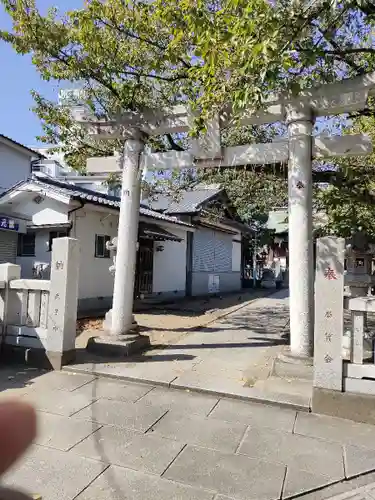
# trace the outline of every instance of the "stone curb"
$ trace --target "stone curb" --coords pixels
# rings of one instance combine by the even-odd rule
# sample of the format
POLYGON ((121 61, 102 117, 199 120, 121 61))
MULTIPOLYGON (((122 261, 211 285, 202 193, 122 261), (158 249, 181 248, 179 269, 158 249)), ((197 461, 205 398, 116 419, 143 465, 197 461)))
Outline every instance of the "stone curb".
POLYGON ((337 495, 330 497, 330 500, 373 500, 375 497, 375 483, 368 484, 369 485, 354 489, 348 492, 337 495))
POLYGON ((353 478, 349 479, 344 479, 333 484, 298 495, 301 500, 375 500, 375 471, 369 471, 360 474, 353 478))
POLYGON ((173 386, 173 381, 169 382, 162 382, 157 380, 117 375, 102 373, 94 369, 90 370, 81 369, 67 365, 63 367, 63 371, 84 374, 90 374, 97 377, 115 380, 120 380, 137 384, 158 386, 173 390, 176 390, 205 395, 215 396, 219 398, 223 398, 255 403, 272 406, 304 412, 310 412, 310 405, 302 405, 297 403, 287 402, 278 399, 277 394, 273 398, 266 394, 261 394, 260 392, 256 395, 247 396, 247 395, 236 394, 223 391, 219 391, 201 388, 196 388, 188 386, 173 386))

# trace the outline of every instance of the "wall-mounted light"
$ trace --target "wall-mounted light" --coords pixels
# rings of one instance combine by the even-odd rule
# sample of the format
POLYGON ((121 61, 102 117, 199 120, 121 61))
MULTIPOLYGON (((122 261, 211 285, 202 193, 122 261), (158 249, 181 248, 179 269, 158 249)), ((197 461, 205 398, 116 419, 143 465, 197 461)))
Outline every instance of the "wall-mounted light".
POLYGON ((40 195, 38 195, 33 198, 34 203, 39 204, 40 204, 44 201, 44 197, 40 195))
POLYGON ((158 244, 156 247, 156 251, 159 252, 165 251, 164 250, 164 246, 162 244, 158 244))

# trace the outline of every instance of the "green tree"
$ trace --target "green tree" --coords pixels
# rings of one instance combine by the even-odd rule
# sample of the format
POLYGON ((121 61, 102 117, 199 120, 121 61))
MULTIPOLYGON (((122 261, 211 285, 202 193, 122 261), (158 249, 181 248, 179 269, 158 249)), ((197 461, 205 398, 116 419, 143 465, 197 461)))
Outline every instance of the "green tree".
MULTIPOLYGON (((145 108, 164 109, 175 104, 188 95, 189 72, 193 55, 183 41, 174 50, 168 43, 172 28, 158 21, 155 16, 156 6, 148 2, 128 2, 121 0, 93 0, 86 2, 85 7, 62 15, 53 7, 45 17, 39 13, 34 0, 1 0, 13 23, 13 31, 0 31, 0 37, 11 44, 19 54, 32 54, 32 60, 42 78, 48 81, 69 82, 83 90, 80 100, 96 117, 113 117, 123 110, 142 112, 145 108)), ((68 109, 47 100, 34 91, 35 110, 41 119, 45 133, 41 140, 46 143, 55 144, 65 153, 68 162, 73 168, 81 169, 87 156, 109 155, 122 144, 117 141, 98 141, 89 138, 85 130, 75 124, 68 109)), ((160 148, 181 149, 172 137, 168 135, 159 142, 160 148)))
MULTIPOLYGON (((375 59, 374 31, 375 8, 372 0, 319 0, 314 2, 254 0, 162 0, 146 1, 114 0, 87 0, 83 8, 62 15, 54 8, 43 16, 38 10, 34 0, 0 0, 12 19, 12 31, 0 31, 0 37, 11 44, 19 54, 31 54, 34 64, 44 80, 67 81, 84 89, 84 104, 98 117, 111 117, 126 109, 138 113, 149 107, 163 109, 179 102, 188 102, 199 110, 197 126, 202 127, 207 116, 228 106, 235 112, 245 107, 255 110, 271 92, 290 90, 294 92, 318 82, 327 82, 373 70, 375 59)), ((276 171, 247 169, 218 172, 184 172, 182 176, 175 173, 162 182, 176 184, 214 179, 221 181, 236 201, 239 212, 245 216, 266 211, 269 205, 282 205, 286 196, 286 179, 277 177, 276 171)), ((121 147, 121 141, 99 141, 91 139, 73 120, 68 109, 48 101, 34 92, 36 111, 43 123, 45 133, 43 140, 62 149, 70 165, 82 170, 88 156, 108 155, 121 147)), ((154 147, 161 149, 180 149, 184 147, 184 138, 169 135, 154 139, 154 147)), ((265 133, 265 128, 238 130, 223 133, 223 141, 229 143, 249 135, 257 138, 265 133)), ((334 194, 327 191, 322 197, 326 199, 334 194)), ((341 174, 342 186, 349 179, 341 174)))
MULTIPOLYGON (((197 182, 203 182, 211 184, 219 184, 225 188, 237 211, 241 218, 248 221, 255 220, 266 222, 269 211, 276 207, 282 207, 287 205, 288 196, 287 177, 287 169, 285 165, 277 165, 254 166, 250 165, 236 168, 231 167, 211 169, 202 169, 197 172, 197 182)), ((270 142, 278 135, 284 132, 281 127, 273 126, 258 126, 234 127, 224 130, 221 138, 223 146, 230 146, 270 142)))
POLYGON ((375 57, 374 31, 375 7, 373 0, 320 0, 312 2, 304 2, 296 0, 280 0, 276 2, 265 0, 216 0, 212 1, 159 0, 159 19, 169 19, 175 30, 169 44, 174 45, 174 39, 189 39, 199 62, 193 66, 190 73, 198 83, 200 92, 198 103, 204 117, 230 103, 235 112, 244 108, 257 109, 271 92, 289 90, 293 92, 320 82, 329 82, 348 76, 354 76, 374 69, 375 57))
MULTIPOLYGON (((330 185, 316 191, 316 207, 327 215, 326 225, 321 229, 325 233, 348 237, 355 231, 365 231, 375 242, 375 153, 367 156, 343 158, 337 160, 333 163, 337 170, 332 178, 330 185)), ((353 119, 353 123, 344 131, 348 133, 367 133, 374 144, 375 138, 375 127, 374 102, 370 102, 369 116, 359 116, 353 119)))
MULTIPOLYGON (((32 53, 33 61, 43 78, 83 83, 86 87, 88 103, 97 114, 113 114, 124 109, 140 111, 146 106, 161 108, 187 99, 200 110, 199 117, 201 124, 209 114, 230 104, 235 111, 246 106, 252 109, 259 107, 270 92, 289 89, 294 91, 307 86, 369 71, 374 68, 375 54, 373 34, 375 19, 375 8, 372 0, 320 0, 313 2, 301 2, 297 0, 280 0, 276 2, 265 0, 159 0, 150 1, 110 0, 87 0, 84 8, 69 12, 62 17, 54 8, 45 17, 40 14, 33 0, 1 0, 13 22, 13 31, 0 31, 1 38, 12 44, 19 53, 32 53), (112 102, 109 109, 102 104, 103 92, 107 94, 104 103, 112 102)), ((169 147, 176 147, 173 139, 169 137, 169 147)))

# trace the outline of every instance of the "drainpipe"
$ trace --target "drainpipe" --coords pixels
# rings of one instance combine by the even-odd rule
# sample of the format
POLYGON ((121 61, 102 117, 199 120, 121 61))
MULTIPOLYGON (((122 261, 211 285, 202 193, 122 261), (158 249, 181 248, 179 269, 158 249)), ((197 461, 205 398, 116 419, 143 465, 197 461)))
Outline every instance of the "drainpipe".
POLYGON ((257 261, 256 257, 257 253, 257 243, 258 245, 257 238, 257 234, 255 231, 253 242, 253 286, 254 290, 256 288, 257 276, 257 261))
MULTIPOLYGON (((82 202, 80 199, 80 206, 77 207, 69 211, 68 212, 68 221, 70 221, 72 222, 71 218, 71 214, 72 214, 77 211, 83 208, 85 204, 85 202, 82 202)), ((71 234, 71 231, 73 226, 73 223, 68 231, 68 236, 72 235, 71 234)))

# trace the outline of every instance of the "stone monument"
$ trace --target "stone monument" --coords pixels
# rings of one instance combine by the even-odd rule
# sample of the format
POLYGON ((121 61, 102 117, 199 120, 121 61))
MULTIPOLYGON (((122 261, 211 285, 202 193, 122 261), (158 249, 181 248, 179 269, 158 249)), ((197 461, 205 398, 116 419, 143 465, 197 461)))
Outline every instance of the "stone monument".
POLYGON ((318 238, 316 256, 316 270, 315 287, 316 291, 315 304, 315 331, 319 333, 315 335, 314 358, 314 387, 342 391, 342 353, 344 306, 343 302, 344 280, 345 239, 333 237, 318 238))

